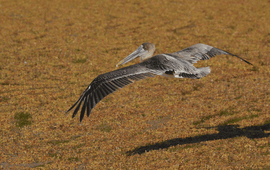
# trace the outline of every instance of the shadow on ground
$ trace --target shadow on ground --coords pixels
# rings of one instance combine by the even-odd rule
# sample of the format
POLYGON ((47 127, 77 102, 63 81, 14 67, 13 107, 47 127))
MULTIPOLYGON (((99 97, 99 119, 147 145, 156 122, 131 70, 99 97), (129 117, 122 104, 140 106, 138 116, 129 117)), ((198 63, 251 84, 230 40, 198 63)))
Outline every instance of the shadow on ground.
POLYGON ((256 126, 250 126, 243 128, 239 128, 238 129, 239 125, 226 125, 214 127, 206 127, 209 128, 216 128, 220 132, 216 134, 209 134, 205 135, 186 138, 177 138, 145 146, 142 146, 135 149, 127 152, 127 155, 142 154, 146 152, 148 152, 152 150, 156 150, 168 148, 172 146, 187 144, 199 143, 200 142, 213 140, 224 139, 232 138, 236 137, 245 136, 250 139, 267 137, 270 136, 270 133, 265 133, 264 130, 270 130, 270 124, 264 124, 266 125, 256 126))

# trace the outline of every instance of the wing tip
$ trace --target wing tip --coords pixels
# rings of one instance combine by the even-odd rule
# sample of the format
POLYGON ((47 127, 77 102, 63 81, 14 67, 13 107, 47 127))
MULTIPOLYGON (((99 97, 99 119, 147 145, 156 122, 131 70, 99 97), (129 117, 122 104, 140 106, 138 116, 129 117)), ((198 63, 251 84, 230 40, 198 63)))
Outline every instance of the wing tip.
MULTIPOLYGON (((231 53, 220 49, 215 47, 212 48, 219 50, 220 52, 225 52, 225 55, 230 55, 236 57, 247 63, 247 64, 249 64, 249 65, 254 65, 248 61, 238 56, 238 55, 235 55, 231 53)), ((212 49, 211 49, 212 50, 212 49)), ((222 54, 222 53, 221 54, 222 54)), ((224 53, 223 53, 224 54, 224 53)))
POLYGON ((240 61, 243 61, 248 64, 254 66, 253 64, 246 60, 238 56, 227 52, 229 55, 234 56, 240 59, 242 60, 240 61))

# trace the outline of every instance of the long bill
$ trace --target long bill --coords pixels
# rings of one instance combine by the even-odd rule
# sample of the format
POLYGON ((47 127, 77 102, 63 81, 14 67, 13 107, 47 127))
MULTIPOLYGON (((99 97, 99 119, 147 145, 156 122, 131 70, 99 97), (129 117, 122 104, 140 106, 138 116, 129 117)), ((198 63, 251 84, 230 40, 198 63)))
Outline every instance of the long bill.
POLYGON ((142 45, 141 46, 129 55, 124 59, 120 61, 120 62, 116 64, 116 66, 117 68, 119 64, 122 65, 130 61, 131 61, 139 56, 145 55, 147 53, 146 49, 145 51, 142 45))

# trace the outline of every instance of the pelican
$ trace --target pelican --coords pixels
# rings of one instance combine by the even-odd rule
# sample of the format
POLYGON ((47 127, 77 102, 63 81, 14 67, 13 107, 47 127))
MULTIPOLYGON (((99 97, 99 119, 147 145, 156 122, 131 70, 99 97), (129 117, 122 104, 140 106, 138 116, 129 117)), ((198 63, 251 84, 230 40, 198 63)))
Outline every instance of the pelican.
POLYGON ((184 78, 199 79, 208 75, 211 71, 209 67, 205 67, 197 68, 192 65, 200 60, 207 60, 217 55, 229 55, 234 56, 251 65, 251 63, 238 56, 217 48, 204 44, 197 44, 176 52, 170 53, 160 54, 153 56, 155 49, 155 45, 151 43, 146 43, 141 44, 137 49, 116 65, 117 68, 119 64, 122 65, 140 56, 140 63, 118 69, 117 70, 102 74, 95 78, 85 90, 76 102, 70 108, 67 112, 71 111, 76 105, 76 107, 73 113, 72 118, 76 115, 80 108, 81 104, 82 104, 80 116, 80 121, 81 123, 86 111, 88 118, 91 112, 91 111, 103 98, 117 90, 121 88, 138 80, 144 79, 148 77, 153 77, 157 75, 174 78, 184 78))

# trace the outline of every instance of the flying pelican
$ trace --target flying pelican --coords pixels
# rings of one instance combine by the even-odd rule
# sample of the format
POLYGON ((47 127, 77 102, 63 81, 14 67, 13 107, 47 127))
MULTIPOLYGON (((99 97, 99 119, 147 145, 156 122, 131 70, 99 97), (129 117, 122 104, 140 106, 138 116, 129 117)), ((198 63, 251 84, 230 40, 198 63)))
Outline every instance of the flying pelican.
POLYGON ((199 79, 208 75, 211 71, 209 67, 196 68, 192 65, 200 60, 207 60, 217 55, 230 55, 239 58, 245 62, 251 65, 251 63, 235 55, 217 48, 208 45, 202 44, 196 44, 177 52, 166 54, 160 54, 153 56, 155 49, 155 45, 147 42, 139 46, 139 48, 125 58, 116 65, 118 68, 118 64, 122 65, 140 56, 140 63, 136 64, 113 71, 103 74, 102 74, 95 78, 85 90, 76 102, 71 107, 67 112, 71 110, 77 105, 73 113, 73 118, 80 109, 81 103, 82 105, 80 117, 80 121, 82 121, 86 111, 88 118, 90 114, 92 109, 106 96, 112 93, 118 89, 132 83, 136 80, 144 79, 148 77, 153 77, 157 75, 174 78, 186 78, 199 79))

